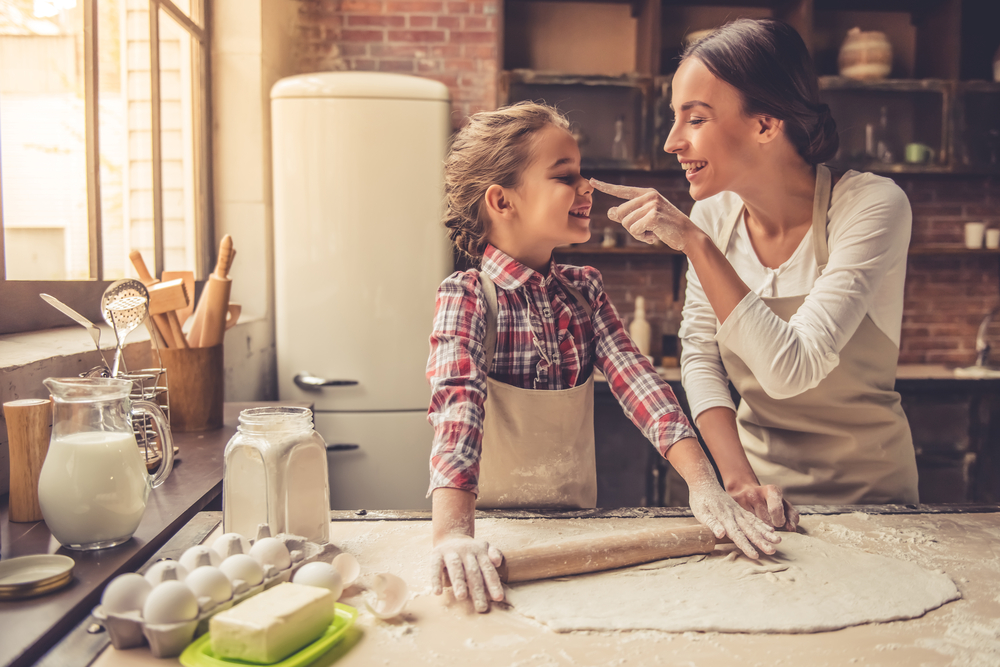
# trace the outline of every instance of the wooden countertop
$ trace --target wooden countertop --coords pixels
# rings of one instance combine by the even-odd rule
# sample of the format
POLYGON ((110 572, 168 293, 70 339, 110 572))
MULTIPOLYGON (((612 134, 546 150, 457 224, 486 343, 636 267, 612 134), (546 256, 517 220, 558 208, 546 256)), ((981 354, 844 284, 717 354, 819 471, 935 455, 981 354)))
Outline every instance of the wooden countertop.
MULTIPOLYGON (((319 667, 359 667, 380 664, 446 667, 477 666, 573 667, 615 664, 696 664, 700 667, 730 667, 735 664, 859 664, 888 667, 900 665, 992 664, 998 639, 996 620, 1000 580, 996 537, 1000 532, 1000 506, 859 506, 851 507, 805 507, 801 531, 842 546, 915 562, 926 569, 946 571, 963 596, 916 619, 862 625, 814 634, 671 633, 658 631, 557 633, 520 615, 513 607, 497 606, 488 614, 476 614, 469 603, 431 595, 425 577, 431 532, 427 512, 332 512, 331 542, 359 558, 363 578, 340 599, 361 611, 357 623, 340 644, 315 663, 319 667), (382 622, 364 610, 365 576, 388 571, 406 579, 412 595, 402 616, 382 622)), ((612 520, 627 528, 659 521, 681 525, 693 522, 686 508, 636 508, 571 512, 490 512, 480 514, 477 533, 504 548, 507 540, 578 530, 604 530, 612 520)), ((175 659, 154 660, 145 646, 121 652, 109 647, 98 654, 93 667, 173 666, 180 663, 175 659)), ((201 512, 194 521, 216 525, 219 513, 201 512)), ((63 666, 52 652, 43 667, 63 666)), ((201 539, 210 543, 220 529, 201 539)), ((175 553, 190 545, 176 544, 175 553)))
POLYGON ((0 665, 16 666, 33 664, 43 653, 83 619, 98 602, 106 582, 119 574, 136 570, 198 513, 221 495, 224 447, 235 431, 241 409, 278 403, 225 403, 224 425, 221 429, 199 433, 175 433, 174 440, 179 452, 173 470, 165 483, 151 493, 141 522, 132 539, 117 547, 87 552, 65 549, 52 538, 45 522, 13 523, 8 521, 7 495, 0 498, 0 528, 2 532, 1 559, 34 554, 57 553, 69 556, 76 562, 73 582, 67 587, 55 593, 25 600, 0 601, 0 665))

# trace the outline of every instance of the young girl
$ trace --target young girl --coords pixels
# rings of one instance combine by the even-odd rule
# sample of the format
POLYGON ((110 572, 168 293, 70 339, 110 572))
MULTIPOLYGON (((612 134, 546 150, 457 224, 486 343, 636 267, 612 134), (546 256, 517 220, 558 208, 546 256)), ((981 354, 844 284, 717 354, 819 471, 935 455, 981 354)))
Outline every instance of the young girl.
POLYGON ((456 136, 446 162, 447 227, 458 250, 481 263, 481 269, 454 273, 439 287, 427 374, 433 390, 428 419, 436 430, 430 464, 433 513, 432 589, 439 595, 447 571, 456 599, 471 597, 476 611, 488 611, 488 597, 499 602, 505 596, 495 568, 502 562, 500 551, 474 536, 475 507, 594 507, 596 503, 592 370, 599 367, 629 417, 689 484, 692 513, 720 538, 727 534, 749 556, 772 552, 779 539, 771 527, 744 511, 723 491, 671 389, 629 339, 595 269, 554 264, 551 253, 555 247, 588 241, 593 188, 580 174, 580 153, 566 121, 554 108, 534 103, 521 103, 497 111, 476 113, 456 136))

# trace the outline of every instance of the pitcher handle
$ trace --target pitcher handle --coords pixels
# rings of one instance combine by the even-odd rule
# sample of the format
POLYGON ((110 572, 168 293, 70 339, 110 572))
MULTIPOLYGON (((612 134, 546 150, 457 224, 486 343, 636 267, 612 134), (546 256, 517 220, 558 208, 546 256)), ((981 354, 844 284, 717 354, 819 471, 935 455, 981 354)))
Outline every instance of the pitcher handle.
POLYGON ((155 489, 164 482, 172 470, 174 451, 171 432, 166 417, 158 405, 149 401, 132 401, 132 415, 145 412, 151 415, 159 433, 161 446, 162 460, 158 470, 150 481, 150 488, 155 489))

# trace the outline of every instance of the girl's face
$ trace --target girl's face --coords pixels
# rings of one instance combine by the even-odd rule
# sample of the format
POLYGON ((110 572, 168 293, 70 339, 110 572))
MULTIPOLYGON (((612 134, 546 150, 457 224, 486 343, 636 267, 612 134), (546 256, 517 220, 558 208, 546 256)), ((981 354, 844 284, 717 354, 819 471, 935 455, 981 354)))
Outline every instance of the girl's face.
POLYGON ((580 174, 581 157, 576 141, 567 131, 553 125, 547 125, 536 134, 532 151, 533 159, 521 176, 520 184, 511 191, 512 204, 516 213, 516 239, 526 247, 536 247, 547 256, 553 248, 572 243, 586 242, 590 237, 590 215, 593 187, 580 174))
POLYGON ((664 151, 677 155, 690 184, 690 195, 697 201, 710 197, 722 191, 739 191, 741 184, 754 177, 761 144, 757 139, 761 129, 758 119, 743 114, 740 95, 736 89, 715 77, 698 58, 689 58, 681 63, 673 79, 671 107, 675 114, 675 120, 664 147, 664 151))

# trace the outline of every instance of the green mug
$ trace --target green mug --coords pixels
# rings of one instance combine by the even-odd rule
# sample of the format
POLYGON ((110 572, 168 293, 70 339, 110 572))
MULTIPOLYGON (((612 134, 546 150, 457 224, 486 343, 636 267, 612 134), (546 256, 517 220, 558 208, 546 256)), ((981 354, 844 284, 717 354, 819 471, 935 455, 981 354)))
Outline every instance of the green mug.
POLYGON ((908 143, 905 148, 905 159, 907 163, 920 164, 933 160, 935 152, 931 147, 921 143, 908 143))

